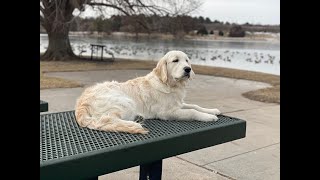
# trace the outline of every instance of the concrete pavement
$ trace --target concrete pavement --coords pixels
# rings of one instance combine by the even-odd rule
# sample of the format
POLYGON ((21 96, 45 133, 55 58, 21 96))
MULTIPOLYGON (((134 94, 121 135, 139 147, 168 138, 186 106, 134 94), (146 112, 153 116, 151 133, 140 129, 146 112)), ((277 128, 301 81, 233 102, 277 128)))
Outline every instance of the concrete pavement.
MULTIPOLYGON (((204 107, 213 108, 218 108, 223 114, 243 119, 247 121, 247 133, 246 138, 211 147, 195 151, 169 158, 164 160, 163 167, 163 180, 210 179, 250 179, 268 179, 280 179, 280 106, 277 104, 264 103, 250 100, 241 96, 242 92, 268 87, 268 84, 258 82, 210 76, 196 75, 195 79, 189 83, 186 102, 197 104, 204 107)), ((47 73, 46 75, 64 78, 77 81, 87 86, 99 82, 110 80, 124 81, 138 76, 142 76, 150 72, 143 70, 110 70, 106 71, 68 72, 47 73)), ((49 89, 40 91, 40 98, 49 103, 49 112, 56 112, 70 110, 74 109, 76 99, 82 92, 84 88, 63 88, 59 89, 49 89)), ((99 179, 113 179, 117 180, 138 179, 139 167, 133 167, 128 169, 112 173, 99 177, 99 179)))

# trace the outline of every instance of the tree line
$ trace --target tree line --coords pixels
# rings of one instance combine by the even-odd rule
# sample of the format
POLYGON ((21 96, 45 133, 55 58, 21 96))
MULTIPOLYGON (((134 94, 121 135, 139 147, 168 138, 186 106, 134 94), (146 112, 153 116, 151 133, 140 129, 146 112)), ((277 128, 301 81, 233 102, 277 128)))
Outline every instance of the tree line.
MULTIPOLYGON (((114 15, 109 18, 103 18, 103 16, 86 18, 76 17, 73 20, 70 25, 70 31, 80 31, 104 33, 110 34, 113 32, 125 32, 134 33, 137 35, 140 33, 145 33, 149 34, 154 33, 158 33, 171 34, 176 37, 183 37, 184 35, 194 33, 200 35, 205 35, 217 33, 218 35, 223 36, 227 33, 231 36, 236 37, 245 37, 245 31, 258 32, 280 32, 280 26, 273 25, 260 25, 247 23, 241 24, 232 23, 215 20, 213 22, 210 18, 201 16, 197 17, 192 17, 187 15, 169 16, 160 16, 156 15, 148 16, 141 14, 128 16, 124 15, 114 15)), ((44 32, 41 27, 42 32, 44 32)))

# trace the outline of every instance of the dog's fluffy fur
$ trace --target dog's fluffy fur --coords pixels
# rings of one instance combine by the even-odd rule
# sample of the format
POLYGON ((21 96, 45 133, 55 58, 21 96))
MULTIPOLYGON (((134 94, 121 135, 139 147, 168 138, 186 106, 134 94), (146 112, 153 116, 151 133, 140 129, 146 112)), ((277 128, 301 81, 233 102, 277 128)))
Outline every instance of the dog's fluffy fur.
POLYGON ((80 126, 98 130, 113 132, 118 132, 139 133, 144 134, 149 131, 144 129, 141 124, 134 121, 138 118, 149 119, 176 120, 183 120, 188 121, 192 120, 205 121, 214 121, 218 119, 216 115, 221 113, 218 109, 208 109, 200 107, 196 105, 184 103, 185 91, 186 82, 193 78, 194 73, 191 67, 190 61, 186 54, 180 51, 170 51, 159 61, 156 67, 147 76, 140 77, 121 83, 115 81, 109 82, 99 83, 86 89, 78 99, 76 105, 75 110, 76 120, 80 126))

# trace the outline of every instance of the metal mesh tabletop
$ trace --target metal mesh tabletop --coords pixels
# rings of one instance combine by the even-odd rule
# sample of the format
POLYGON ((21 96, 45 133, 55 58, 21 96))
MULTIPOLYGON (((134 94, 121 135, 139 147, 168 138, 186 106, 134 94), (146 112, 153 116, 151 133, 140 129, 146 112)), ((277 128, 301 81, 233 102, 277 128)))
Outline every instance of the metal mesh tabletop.
POLYGON ((145 120, 145 126, 149 131, 147 135, 120 133, 104 132, 80 127, 75 120, 74 111, 64 112, 40 115, 40 158, 41 178, 51 179, 66 178, 70 179, 84 177, 91 177, 115 171, 165 158, 206 147, 226 142, 245 137, 246 125, 245 121, 236 118, 220 115, 218 121, 214 122, 180 121, 145 120))

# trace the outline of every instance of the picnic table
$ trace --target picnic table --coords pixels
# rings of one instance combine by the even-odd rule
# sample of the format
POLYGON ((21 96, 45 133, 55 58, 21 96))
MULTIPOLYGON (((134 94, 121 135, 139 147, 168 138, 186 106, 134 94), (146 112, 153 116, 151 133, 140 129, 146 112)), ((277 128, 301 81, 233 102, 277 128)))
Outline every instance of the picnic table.
POLYGON ((44 101, 40 100, 40 112, 44 112, 48 111, 48 103, 44 101))
POLYGON ((40 179, 50 180, 51 179, 98 179, 98 176, 139 165, 140 165, 140 180, 157 180, 161 179, 162 163, 163 159, 192 151, 224 143, 245 137, 246 131, 246 121, 236 118, 222 115, 218 115, 219 119, 215 122, 181 121, 146 120, 145 125, 149 132, 147 135, 109 132, 99 131, 80 127, 75 120, 75 115, 73 110, 64 112, 44 114, 40 115, 40 179))
POLYGON ((103 60, 103 53, 104 47, 107 47, 104 45, 94 44, 90 44, 91 48, 91 61, 93 58, 93 52, 96 51, 97 51, 98 53, 99 49, 101 49, 101 60, 103 60))

